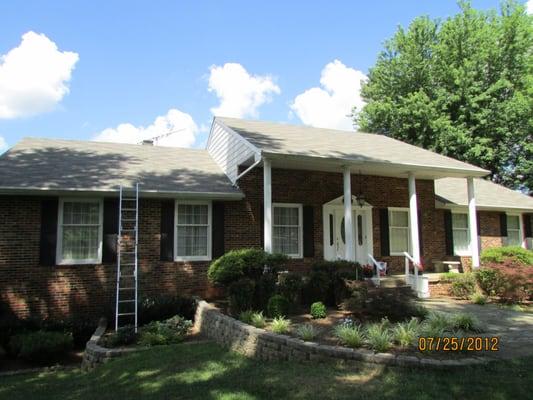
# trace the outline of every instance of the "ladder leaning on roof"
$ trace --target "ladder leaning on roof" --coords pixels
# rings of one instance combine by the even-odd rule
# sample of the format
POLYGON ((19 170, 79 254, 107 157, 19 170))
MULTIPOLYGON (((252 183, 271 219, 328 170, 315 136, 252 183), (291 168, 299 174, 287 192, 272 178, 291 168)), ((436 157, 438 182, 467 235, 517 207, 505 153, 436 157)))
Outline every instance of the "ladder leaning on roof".
POLYGON ((116 298, 115 331, 120 327, 119 318, 121 322, 125 320, 131 324, 132 316, 134 321, 135 332, 137 332, 138 317, 137 314, 138 308, 137 304, 138 296, 138 259, 137 255, 138 247, 139 186, 137 182, 133 190, 126 191, 121 184, 119 194, 119 214, 117 244, 117 277, 116 298))

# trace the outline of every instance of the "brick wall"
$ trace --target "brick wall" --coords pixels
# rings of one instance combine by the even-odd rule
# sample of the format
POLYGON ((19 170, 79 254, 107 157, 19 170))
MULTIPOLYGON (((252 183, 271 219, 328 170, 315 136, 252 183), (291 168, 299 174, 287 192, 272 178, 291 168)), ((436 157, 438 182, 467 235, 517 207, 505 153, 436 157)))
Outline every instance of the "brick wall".
MULTIPOLYGON (((291 269, 301 270, 316 260, 323 258, 323 232, 322 205, 343 195, 343 178, 342 173, 272 169, 272 202, 297 203, 314 206, 314 237, 315 257, 291 261, 291 269)), ((263 172, 261 168, 256 168, 244 176, 239 182, 239 187, 245 194, 245 200, 228 206, 232 210, 226 214, 226 235, 229 248, 261 245, 261 225, 256 222, 261 218, 263 183, 263 172)), ((389 207, 408 207, 408 186, 407 179, 372 176, 364 176, 352 175, 352 191, 355 195, 361 186, 367 202, 373 206, 372 215, 373 225, 374 254, 379 260, 387 261, 394 271, 403 271, 403 257, 381 257, 379 209, 389 207)), ((417 180, 418 202, 422 220, 423 258, 427 261, 443 257, 445 252, 443 217, 441 210, 435 210, 434 183, 429 180, 417 180)))
MULTIPOLYGON (((39 249, 41 210, 41 199, 37 197, 0 196, 0 277, 0 292, 1 300, 9 305, 12 311, 20 317, 37 316, 44 318, 63 318, 73 314, 95 317, 113 314, 116 283, 116 264, 90 265, 68 265, 46 266, 39 265, 39 249)), ((140 268, 139 281, 140 295, 177 294, 196 294, 209 297, 212 289, 208 287, 206 276, 208 262, 183 263, 160 262, 160 200, 141 200, 140 205, 139 236, 139 264, 140 268)))
POLYGON ((481 244, 480 251, 492 247, 498 247, 503 246, 503 239, 500 235, 500 212, 495 212, 482 211, 478 212, 479 218, 479 233, 481 244))

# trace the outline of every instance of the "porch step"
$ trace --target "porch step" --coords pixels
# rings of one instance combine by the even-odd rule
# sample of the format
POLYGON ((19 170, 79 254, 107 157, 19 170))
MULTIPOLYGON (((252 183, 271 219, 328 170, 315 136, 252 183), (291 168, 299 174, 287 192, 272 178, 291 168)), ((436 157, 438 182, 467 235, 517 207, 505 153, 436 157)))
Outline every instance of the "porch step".
POLYGON ((397 276, 391 275, 393 276, 388 276, 380 278, 380 287, 385 288, 405 287, 409 287, 405 282, 404 276, 397 276))

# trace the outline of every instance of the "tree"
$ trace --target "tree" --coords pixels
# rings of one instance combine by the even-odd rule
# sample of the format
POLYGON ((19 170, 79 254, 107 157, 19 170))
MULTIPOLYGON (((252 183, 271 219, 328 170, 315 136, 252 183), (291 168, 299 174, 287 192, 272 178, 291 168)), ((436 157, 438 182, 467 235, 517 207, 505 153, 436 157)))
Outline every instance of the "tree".
POLYGON ((500 12, 474 10, 468 2, 462 1, 458 3, 462 12, 441 22, 424 16, 415 19, 406 30, 400 27, 392 38, 387 41, 362 89, 362 96, 367 103, 359 113, 354 110, 353 119, 361 130, 383 134, 474 164, 491 171, 491 179, 512 188, 533 192, 533 17, 526 14, 524 7, 512 1, 502 3, 500 12))

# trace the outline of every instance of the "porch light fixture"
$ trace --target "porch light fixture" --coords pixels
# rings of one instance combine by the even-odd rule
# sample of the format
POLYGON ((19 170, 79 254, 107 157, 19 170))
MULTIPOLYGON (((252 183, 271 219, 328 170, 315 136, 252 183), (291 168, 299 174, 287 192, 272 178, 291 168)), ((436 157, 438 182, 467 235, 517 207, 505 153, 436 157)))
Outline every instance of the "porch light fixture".
POLYGON ((360 208, 361 207, 362 208, 365 204, 365 199, 364 195, 362 191, 362 175, 360 170, 359 172, 359 178, 358 193, 356 197, 356 201, 360 208))

